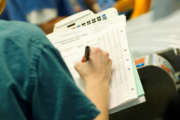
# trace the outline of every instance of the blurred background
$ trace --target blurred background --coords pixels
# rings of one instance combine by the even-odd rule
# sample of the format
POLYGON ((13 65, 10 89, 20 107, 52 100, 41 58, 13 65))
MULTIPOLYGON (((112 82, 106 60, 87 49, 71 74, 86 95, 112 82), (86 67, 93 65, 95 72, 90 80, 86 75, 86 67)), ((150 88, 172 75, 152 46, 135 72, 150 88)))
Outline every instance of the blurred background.
POLYGON ((68 16, 72 15, 76 13, 84 10, 89 9, 96 13, 111 7, 116 7, 119 12, 119 14, 124 14, 126 15, 128 19, 132 19, 145 13, 149 11, 151 6, 151 0, 7 0, 7 2, 5 10, 1 16, 0 15, 0 19, 11 20, 16 20, 20 21, 29 22, 33 24, 37 24, 45 33, 51 33, 54 25, 56 22, 68 16))
POLYGON ((180 0, 6 0, 6 7, 3 13, 0 17, 0 19, 9 20, 13 20, 27 22, 38 25, 46 34, 53 32, 54 25, 58 22, 67 17, 76 13, 89 9, 96 13, 100 12, 106 9, 113 7, 117 9, 120 14, 125 14, 127 18, 127 29, 128 39, 130 47, 134 53, 135 57, 139 57, 155 51, 163 49, 170 45, 176 45, 180 43, 173 40, 179 38, 180 32, 178 25, 180 25, 179 21, 180 17, 180 0))
POLYGON ((6 0, 6 7, 3 13, 0 17, 0 19, 9 20, 13 20, 27 22, 38 25, 46 34, 53 32, 54 25, 58 22, 67 17, 79 12, 89 9, 96 13, 100 12, 106 9, 113 7, 117 9, 120 15, 125 14, 127 18, 127 29, 128 39, 129 45, 133 52, 135 57, 139 57, 162 49, 166 48, 171 45, 179 45, 179 40, 177 43, 177 38, 180 38, 180 31, 178 26, 180 25, 179 18, 180 20, 180 0, 6 0))

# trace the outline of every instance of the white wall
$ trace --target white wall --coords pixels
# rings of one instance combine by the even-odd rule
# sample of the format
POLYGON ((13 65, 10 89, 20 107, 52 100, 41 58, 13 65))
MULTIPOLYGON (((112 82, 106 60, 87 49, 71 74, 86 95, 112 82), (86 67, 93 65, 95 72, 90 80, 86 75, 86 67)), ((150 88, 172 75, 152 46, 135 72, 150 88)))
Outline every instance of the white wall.
POLYGON ((171 14, 178 9, 180 9, 180 0, 152 0, 152 5, 151 10, 152 10, 154 15, 154 19, 159 19, 159 18, 167 16, 171 14))

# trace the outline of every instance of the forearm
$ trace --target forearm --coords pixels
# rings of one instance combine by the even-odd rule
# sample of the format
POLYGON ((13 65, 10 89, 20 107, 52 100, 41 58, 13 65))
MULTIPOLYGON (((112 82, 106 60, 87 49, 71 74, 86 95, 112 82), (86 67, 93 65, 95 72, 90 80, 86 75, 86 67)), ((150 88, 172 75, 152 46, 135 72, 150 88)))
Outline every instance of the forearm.
POLYGON ((100 111, 100 115, 94 120, 109 120, 109 87, 108 83, 107 85, 100 84, 99 86, 87 85, 86 86, 86 94, 88 97, 96 106, 100 111))

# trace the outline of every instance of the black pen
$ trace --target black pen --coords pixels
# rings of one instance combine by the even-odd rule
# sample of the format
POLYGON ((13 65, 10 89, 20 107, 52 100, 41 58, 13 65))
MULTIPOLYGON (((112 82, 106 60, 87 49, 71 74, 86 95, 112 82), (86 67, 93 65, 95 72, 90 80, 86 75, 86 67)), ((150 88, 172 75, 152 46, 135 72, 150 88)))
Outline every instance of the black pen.
POLYGON ((86 46, 85 51, 85 57, 84 55, 85 59, 86 62, 89 61, 90 57, 90 47, 88 46, 86 46))

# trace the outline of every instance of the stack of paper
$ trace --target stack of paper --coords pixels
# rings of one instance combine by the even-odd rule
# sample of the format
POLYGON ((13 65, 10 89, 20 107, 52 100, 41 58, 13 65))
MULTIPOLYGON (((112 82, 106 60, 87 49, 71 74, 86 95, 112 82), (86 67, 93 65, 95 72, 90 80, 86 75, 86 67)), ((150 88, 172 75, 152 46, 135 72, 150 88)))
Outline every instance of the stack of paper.
POLYGON ((113 68, 111 84, 110 85, 110 112, 113 113, 121 110, 126 109, 135 105, 145 102, 144 91, 141 83, 135 66, 134 61, 131 56, 128 46, 125 27, 126 27, 126 20, 125 16, 118 16, 116 9, 112 8, 97 14, 94 14, 90 11, 86 11, 82 13, 72 16, 59 23, 55 25, 55 29, 53 33, 47 36, 55 47, 59 50, 67 65, 78 87, 84 92, 84 84, 79 75, 74 68, 75 64, 80 61, 84 53, 85 48, 87 45, 100 48, 110 53, 111 58, 113 63, 112 68, 113 68))

